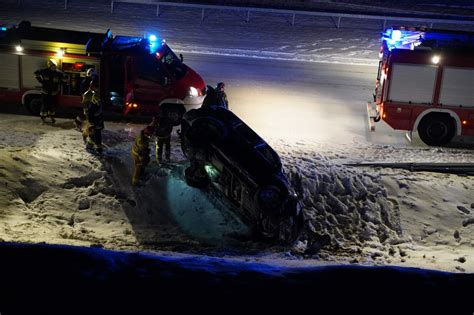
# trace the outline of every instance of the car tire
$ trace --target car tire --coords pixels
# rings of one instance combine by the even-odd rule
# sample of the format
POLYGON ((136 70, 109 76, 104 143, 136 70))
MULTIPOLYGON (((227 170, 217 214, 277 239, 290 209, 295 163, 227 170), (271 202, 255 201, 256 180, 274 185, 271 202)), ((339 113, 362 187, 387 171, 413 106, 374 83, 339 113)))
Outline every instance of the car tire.
POLYGON ((205 188, 210 184, 210 180, 208 176, 202 177, 200 176, 198 177, 193 174, 191 167, 189 167, 185 169, 185 176, 186 182, 189 186, 201 189, 205 188))
POLYGON ((303 211, 299 208, 296 212, 281 220, 280 223, 279 235, 278 237, 280 241, 286 245, 292 244, 296 242, 299 238, 303 230, 305 222, 303 211))
POLYGON ((454 136, 455 132, 454 120, 446 115, 428 115, 422 119, 418 127, 418 132, 421 139, 424 143, 430 146, 441 146, 445 145, 451 141, 454 136))
POLYGON ((33 115, 35 116, 39 116, 41 111, 41 109, 43 102, 41 95, 35 95, 33 96, 27 96, 26 103, 25 101, 25 106, 28 112, 33 115))

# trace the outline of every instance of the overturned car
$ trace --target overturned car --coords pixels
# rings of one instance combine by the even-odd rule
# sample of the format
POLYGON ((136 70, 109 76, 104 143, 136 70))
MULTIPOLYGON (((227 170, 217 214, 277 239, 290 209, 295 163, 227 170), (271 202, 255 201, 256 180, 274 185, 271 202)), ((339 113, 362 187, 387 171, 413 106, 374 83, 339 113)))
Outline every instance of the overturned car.
POLYGON ((220 106, 208 106, 205 101, 203 107, 189 111, 183 116, 181 134, 181 141, 183 152, 190 161, 191 165, 185 172, 186 181, 189 185, 201 188, 211 185, 223 194, 233 203, 235 212, 248 224, 252 227, 256 234, 264 239, 289 244, 297 240, 303 227, 304 221, 302 209, 295 193, 282 170, 282 165, 279 157, 273 149, 249 127, 230 111, 220 106))

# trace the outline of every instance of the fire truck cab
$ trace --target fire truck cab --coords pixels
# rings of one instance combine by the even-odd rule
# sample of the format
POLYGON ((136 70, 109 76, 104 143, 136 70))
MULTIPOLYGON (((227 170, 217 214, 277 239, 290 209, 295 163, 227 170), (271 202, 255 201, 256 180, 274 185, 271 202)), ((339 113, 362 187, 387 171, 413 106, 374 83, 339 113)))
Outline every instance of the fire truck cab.
POLYGON ((383 34, 381 52, 373 105, 370 101, 367 105, 370 131, 375 131, 375 123, 382 119, 395 130, 406 130, 411 141, 411 132, 417 131, 422 141, 428 145, 439 146, 447 144, 455 135, 474 136, 474 32, 427 29, 419 27, 394 27, 386 30, 383 34))
POLYGON ((24 21, 17 26, 0 28, 0 103, 23 103, 32 114, 38 114, 41 106, 42 99, 34 73, 38 69, 45 68, 48 59, 55 59, 59 69, 67 75, 67 82, 63 84, 58 99, 58 107, 82 107, 80 86, 89 68, 94 68, 99 76, 99 88, 104 110, 120 111, 125 115, 132 113, 143 115, 155 115, 159 113, 165 115, 176 125, 180 123, 182 115, 189 109, 200 107, 204 97, 205 84, 202 78, 193 70, 182 62, 182 57, 178 58, 164 40, 160 40, 154 34, 146 37, 113 36, 109 30, 101 34, 30 26, 30 22, 24 21))

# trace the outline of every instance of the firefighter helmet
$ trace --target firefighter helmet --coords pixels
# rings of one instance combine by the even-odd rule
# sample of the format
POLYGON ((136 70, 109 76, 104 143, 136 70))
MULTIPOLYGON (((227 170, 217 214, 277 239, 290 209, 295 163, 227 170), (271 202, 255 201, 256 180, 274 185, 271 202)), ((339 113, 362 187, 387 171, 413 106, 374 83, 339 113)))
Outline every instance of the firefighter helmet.
POLYGON ((57 62, 53 59, 49 59, 47 62, 47 66, 48 68, 57 67, 57 62))
POLYGON ((93 68, 89 68, 86 72, 86 76, 89 77, 90 77, 96 74, 95 69, 93 68))
POLYGON ((153 135, 154 131, 154 127, 150 125, 146 126, 148 127, 145 127, 144 131, 144 135, 148 137, 151 137, 153 135))

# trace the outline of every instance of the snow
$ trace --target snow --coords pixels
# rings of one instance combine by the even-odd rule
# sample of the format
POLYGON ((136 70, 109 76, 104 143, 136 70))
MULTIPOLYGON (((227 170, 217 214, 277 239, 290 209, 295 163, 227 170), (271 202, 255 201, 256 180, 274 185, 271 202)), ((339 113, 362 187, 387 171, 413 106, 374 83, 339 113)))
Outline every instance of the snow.
MULTIPOLYGON (((110 16, 108 5, 87 3, 83 8, 73 1, 67 11, 57 10, 53 21, 40 4, 26 1, 21 10, 10 4, 0 4, 0 20, 14 24, 26 18, 34 25, 68 28, 72 19, 75 29, 102 32, 111 26, 114 34, 139 35, 150 30, 165 38, 174 50, 186 53, 185 59, 210 83, 225 78, 232 110, 267 140, 282 158, 285 170, 300 197, 309 220, 300 242, 290 249, 243 241, 249 230, 229 209, 226 201, 210 192, 202 192, 186 185, 182 175, 186 162, 181 152, 176 134, 172 138, 173 166, 162 168, 152 163, 148 169, 147 179, 139 189, 133 189, 130 185, 132 163, 130 155, 131 143, 143 125, 107 122, 104 137, 106 156, 102 161, 84 151, 81 134, 74 130, 71 119, 59 119, 56 127, 41 125, 36 117, 1 114, 0 122, 0 239, 5 241, 97 246, 126 250, 167 250, 226 255, 221 252, 233 252, 232 258, 296 267, 341 263, 356 263, 364 265, 400 265, 459 272, 474 272, 474 177, 374 168, 357 168, 343 165, 359 161, 412 162, 474 162, 474 153, 468 139, 458 139, 457 145, 445 148, 432 148, 421 145, 418 139, 412 146, 406 143, 402 134, 380 124, 377 135, 367 134, 361 109, 372 92, 378 47, 379 23, 359 20, 343 20, 343 28, 335 29, 329 19, 298 17, 295 28, 289 25, 286 17, 275 15, 254 15, 248 24, 237 16, 222 12, 213 12, 201 23, 198 11, 169 9, 159 18, 142 6, 122 5, 110 16), (78 8, 82 15, 71 16, 78 8), (98 19, 83 18, 98 15, 98 19)), ((54 7, 54 1, 47 1, 46 7, 54 7)))

